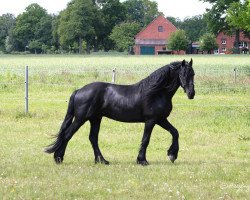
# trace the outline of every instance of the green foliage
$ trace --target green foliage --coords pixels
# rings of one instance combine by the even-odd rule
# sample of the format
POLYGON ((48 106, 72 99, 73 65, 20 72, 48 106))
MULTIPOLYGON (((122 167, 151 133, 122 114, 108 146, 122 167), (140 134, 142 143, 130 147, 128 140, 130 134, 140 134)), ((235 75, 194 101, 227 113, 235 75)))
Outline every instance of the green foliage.
POLYGON ((124 4, 126 8, 126 20, 132 22, 134 21, 139 23, 142 26, 140 27, 144 27, 147 25, 161 13, 158 10, 158 6, 157 2, 148 0, 128 0, 124 2, 124 4))
POLYGON ((126 22, 115 26, 111 33, 110 37, 114 42, 116 46, 116 48, 120 51, 128 51, 129 47, 130 47, 134 45, 134 36, 138 33, 141 28, 139 23, 135 22, 126 22))
POLYGON ((239 0, 200 0, 200 1, 212 3, 212 8, 208 10, 206 14, 205 13, 205 17, 207 21, 210 32, 211 31, 215 34, 216 34, 220 31, 230 31, 231 29, 226 19, 227 14, 227 10, 228 10, 232 2, 239 2, 239 0))
POLYGON ((191 42, 198 41, 201 36, 206 32, 207 32, 207 24, 203 16, 202 15, 199 15, 188 18, 185 18, 181 24, 180 28, 184 30, 188 38, 191 42))
POLYGON ((218 48, 218 45, 216 40, 216 36, 214 34, 210 33, 207 33, 203 35, 200 39, 200 46, 201 50, 208 51, 210 54, 211 52, 211 51, 218 48))
POLYGON ((168 19, 175 27, 176 25, 176 28, 180 29, 182 24, 182 21, 178 18, 173 17, 171 16, 167 16, 166 19, 168 19))
POLYGON ((30 41, 28 46, 30 50, 32 50, 35 54, 39 52, 39 54, 42 50, 42 43, 37 40, 33 40, 31 41, 30 41))
POLYGON ((197 16, 189 17, 185 18, 183 21, 178 18, 173 17, 169 16, 167 18, 169 21, 179 29, 180 29, 184 30, 187 36, 187 37, 191 42, 198 41, 202 34, 203 35, 207 30, 207 23, 203 15, 195 15, 197 16))
POLYGON ((5 42, 5 52, 7 53, 11 53, 14 49, 13 42, 11 41, 11 37, 9 36, 7 36, 5 42))
POLYGON ((96 16, 95 25, 96 23, 95 29, 97 34, 96 35, 99 41, 100 42, 101 42, 103 47, 105 51, 107 51, 114 48, 114 44, 112 40, 109 37, 111 33, 113 28, 117 25, 126 20, 126 13, 125 6, 118 0, 102 0, 102 2, 100 5, 98 15, 96 16))
POLYGON ((51 17, 48 15, 46 10, 37 4, 31 4, 24 10, 26 11, 19 15, 18 16, 16 20, 16 25, 13 31, 15 39, 18 41, 18 46, 19 44, 18 50, 22 50, 24 51, 26 45, 28 45, 32 40, 36 40, 43 44, 48 44, 48 46, 51 42, 52 36, 51 17))
MULTIPOLYGON (((69 3, 67 8, 63 11, 61 12, 59 20, 58 31, 59 36, 60 44, 65 47, 69 46, 75 42, 73 41, 78 41, 79 44, 83 43, 82 42, 82 39, 84 39, 88 42, 88 38, 95 34, 94 25, 95 9, 93 5, 93 1, 91 0, 74 0, 69 3)), ((79 46, 79 53, 82 53, 82 46, 80 45, 79 46)))
POLYGON ((227 16, 226 18, 230 26, 236 29, 242 29, 240 30, 250 31, 250 3, 246 0, 243 3, 239 2, 234 2, 230 4, 230 6, 227 11, 227 16))
POLYGON ((167 48, 168 48, 172 50, 178 51, 178 52, 182 50, 186 51, 188 44, 188 40, 186 34, 184 30, 177 30, 177 31, 171 34, 169 40, 167 42, 167 48))
MULTIPOLYGON (((7 38, 11 33, 15 25, 15 19, 14 15, 8 13, 6 14, 2 14, 4 15, 0 16, 0 51, 5 51, 5 46, 7 38)), ((12 46, 10 36, 8 39, 8 48, 7 52, 13 51, 12 50, 12 46), (11 45, 11 49, 10 47, 11 45)))

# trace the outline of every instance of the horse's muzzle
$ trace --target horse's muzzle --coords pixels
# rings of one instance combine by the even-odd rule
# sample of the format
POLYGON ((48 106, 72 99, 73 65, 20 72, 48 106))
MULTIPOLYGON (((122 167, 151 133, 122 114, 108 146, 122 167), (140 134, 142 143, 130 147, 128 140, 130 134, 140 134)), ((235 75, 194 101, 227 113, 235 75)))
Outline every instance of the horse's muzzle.
POLYGON ((187 93, 188 99, 194 99, 195 93, 195 91, 188 91, 187 93))

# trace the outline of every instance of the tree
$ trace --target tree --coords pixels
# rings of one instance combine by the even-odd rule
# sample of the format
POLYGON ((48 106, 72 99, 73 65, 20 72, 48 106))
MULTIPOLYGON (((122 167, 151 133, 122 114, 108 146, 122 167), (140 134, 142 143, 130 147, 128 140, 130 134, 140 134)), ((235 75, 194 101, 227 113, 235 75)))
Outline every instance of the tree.
POLYGON ((29 42, 28 46, 31 51, 33 51, 33 53, 38 54, 36 53, 41 53, 43 49, 42 48, 43 44, 39 41, 37 40, 33 40, 29 42))
POLYGON ((123 3, 125 5, 126 11, 126 20, 131 22, 133 21, 137 22, 143 27, 147 26, 149 23, 159 15, 161 14, 158 10, 158 6, 157 2, 148 0, 128 0, 123 3))
POLYGON ((63 11, 61 13, 60 19, 58 27, 58 32, 59 36, 60 44, 65 47, 68 46, 73 45, 74 41, 78 41, 79 47, 79 52, 81 55, 82 51, 82 44, 84 39, 87 43, 87 52, 90 53, 90 42, 91 38, 95 36, 95 32, 93 23, 94 21, 95 13, 95 9, 94 5, 93 0, 73 0, 68 4, 67 8, 63 11))
POLYGON ((129 47, 133 46, 134 42, 134 36, 139 32, 141 28, 139 23, 135 22, 124 22, 114 27, 110 36, 110 40, 111 38, 114 42, 116 46, 116 48, 120 51, 128 51, 129 49, 129 47))
POLYGON ((178 51, 178 55, 180 51, 183 50, 185 51, 187 48, 188 44, 188 40, 184 30, 177 30, 177 31, 171 34, 169 40, 168 42, 167 40, 167 47, 172 50, 178 51))
POLYGON ((212 3, 212 8, 208 10, 206 14, 205 13, 205 17, 208 23, 209 29, 215 34, 216 34, 221 31, 226 31, 224 32, 232 31, 233 28, 235 32, 235 48, 237 53, 239 53, 239 36, 240 31, 239 29, 235 27, 231 27, 230 25, 226 19, 227 13, 227 11, 232 3, 239 2, 239 0, 200 0, 200 1, 212 3))
POLYGON ((250 31, 250 4, 249 2, 245 0, 243 3, 239 2, 234 2, 230 4, 230 6, 227 11, 227 15, 226 19, 229 25, 232 27, 246 31, 250 31))
POLYGON ((53 15, 52 18, 52 44, 53 48, 54 48, 58 49, 60 45, 59 40, 58 28, 60 19, 60 15, 56 16, 57 15, 53 15))
POLYGON ((33 4, 29 5, 22 14, 18 15, 16 21, 16 25, 13 31, 13 35, 16 39, 18 43, 19 49, 20 50, 24 50, 27 45, 33 40, 39 41, 39 43, 50 45, 51 45, 52 35, 52 30, 51 21, 52 19, 50 15, 48 15, 47 11, 43 8, 37 4, 33 4))
POLYGON ((180 28, 181 28, 182 22, 179 18, 176 18, 171 16, 167 16, 166 19, 168 19, 175 27, 180 28))
POLYGON ((181 24, 180 27, 180 29, 184 30, 187 36, 190 41, 191 42, 198 41, 201 36, 206 32, 207 32, 207 24, 202 15, 198 15, 189 18, 185 18, 181 24))
POLYGON ((124 21, 126 18, 126 13, 125 6, 118 0, 102 0, 100 4, 99 5, 99 14, 97 19, 94 23, 98 25, 96 26, 95 27, 96 32, 99 40, 102 44, 105 51, 107 51, 114 48, 114 44, 112 40, 109 37, 113 28, 117 25, 124 21))
POLYGON ((212 51, 213 50, 218 48, 218 45, 216 41, 216 36, 214 34, 210 33, 207 33, 203 35, 200 39, 200 49, 205 51, 209 51, 208 52, 210 55, 212 51))
POLYGON ((10 49, 9 47, 11 46, 13 47, 11 43, 11 38, 9 37, 8 36, 13 33, 11 33, 15 25, 15 19, 14 15, 8 13, 6 14, 2 14, 4 15, 0 16, 0 50, 5 51, 5 47, 7 36, 8 38, 7 42, 8 44, 8 52, 10 49))
POLYGON ((5 52, 10 53, 15 49, 15 45, 14 47, 15 42, 14 42, 12 37, 11 36, 7 36, 5 40, 5 52))

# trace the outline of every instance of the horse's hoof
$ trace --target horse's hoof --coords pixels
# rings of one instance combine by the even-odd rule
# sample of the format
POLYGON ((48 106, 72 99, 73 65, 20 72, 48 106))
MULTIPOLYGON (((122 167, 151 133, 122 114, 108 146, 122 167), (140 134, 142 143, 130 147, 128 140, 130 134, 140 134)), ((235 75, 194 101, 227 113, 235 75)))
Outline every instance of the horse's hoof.
POLYGON ((169 159, 173 164, 176 159, 174 155, 168 155, 169 159))
POLYGON ((146 160, 141 160, 143 161, 137 160, 137 164, 139 164, 143 166, 145 166, 149 165, 148 161, 146 160))
POLYGON ((101 163, 102 164, 109 165, 109 161, 108 161, 104 159, 98 159, 100 158, 96 159, 95 160, 95 164, 101 163))
POLYGON ((105 160, 101 161, 102 164, 109 165, 109 161, 105 160))
POLYGON ((56 157, 55 160, 56 165, 57 164, 61 164, 63 162, 63 158, 60 157, 56 157))

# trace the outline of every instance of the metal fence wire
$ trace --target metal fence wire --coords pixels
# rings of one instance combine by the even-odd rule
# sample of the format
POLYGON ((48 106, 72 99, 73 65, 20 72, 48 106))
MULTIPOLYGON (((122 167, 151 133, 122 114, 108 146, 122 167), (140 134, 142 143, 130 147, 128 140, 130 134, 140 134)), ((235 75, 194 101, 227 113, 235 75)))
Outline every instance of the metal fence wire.
MULTIPOLYGON (((32 87, 67 88, 75 89, 80 87, 83 85, 75 85, 73 80, 73 83, 58 81, 56 79, 61 76, 66 77, 77 76, 78 79, 89 77, 89 82, 99 80, 114 83, 122 83, 131 84, 131 81, 139 80, 150 74, 155 69, 138 70, 140 69, 122 69, 117 67, 112 69, 99 69, 87 68, 81 69, 77 67, 75 68, 56 68, 52 69, 40 68, 34 68, 26 66, 25 69, 20 67, 0 67, 0 77, 7 76, 3 82, 0 78, 0 88, 4 89, 8 87, 24 87, 24 97, 13 95, 13 98, 9 97, 8 98, 0 97, 1 104, 6 104, 11 101, 22 102, 24 99, 25 113, 29 113, 29 101, 50 102, 67 102, 69 99, 59 99, 37 98, 29 97, 29 88, 32 87), (50 77, 49 81, 46 79, 50 77)), ((241 68, 225 69, 200 69, 195 71, 197 79, 201 79, 206 81, 207 77, 217 80, 217 84, 211 84, 211 80, 207 80, 210 85, 198 85, 195 89, 199 91, 207 92, 216 91, 228 91, 234 92, 239 90, 241 91, 250 92, 250 68, 246 67, 241 68), (229 83, 222 82, 225 78, 229 83), (237 82, 241 82, 243 84, 237 84, 237 82)), ((174 104, 179 106, 218 107, 225 107, 229 106, 240 107, 250 107, 250 104, 241 105, 241 104, 228 105, 220 104, 221 105, 211 104, 206 105, 202 104, 174 104)))

